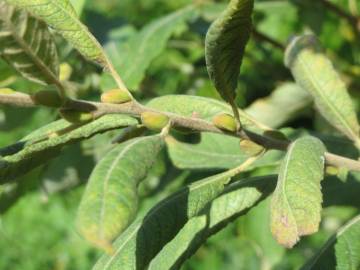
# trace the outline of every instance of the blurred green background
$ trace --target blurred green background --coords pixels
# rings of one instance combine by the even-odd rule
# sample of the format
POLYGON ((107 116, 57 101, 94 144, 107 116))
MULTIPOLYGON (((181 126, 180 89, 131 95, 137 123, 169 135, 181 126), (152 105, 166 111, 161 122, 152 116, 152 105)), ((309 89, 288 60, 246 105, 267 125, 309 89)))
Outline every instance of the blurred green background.
MULTIPOLYGON (((25 270, 50 269, 54 270, 91 269, 101 253, 87 244, 75 231, 74 222, 77 207, 83 191, 83 187, 93 167, 102 155, 111 148, 110 140, 120 132, 112 131, 79 144, 66 148, 63 155, 22 178, 21 185, 13 184, 0 186, 0 269, 25 270)), ((157 45, 158 38, 145 31, 150 26, 182 8, 195 2, 204 2, 203 8, 188 21, 179 23, 171 22, 168 36, 164 40, 164 47, 143 67, 145 73, 130 83, 135 96, 144 103, 152 97, 170 94, 189 94, 220 99, 207 77, 204 56, 204 38, 209 25, 225 7, 227 1, 161 0, 72 0, 82 20, 105 47, 117 66, 124 72, 131 64, 132 59, 121 60, 122 55, 138 54, 139 46, 148 42, 157 45), (121 57, 114 54, 115 45, 121 57)), ((323 1, 304 0, 274 1, 257 0, 254 14, 255 28, 260 35, 255 35, 247 47, 239 83, 237 104, 244 109, 256 100, 267 96, 282 83, 292 80, 290 73, 283 65, 283 51, 275 43, 286 44, 291 35, 312 32, 317 35, 336 67, 341 73, 358 108, 360 103, 360 51, 359 32, 356 32, 349 21, 324 5, 323 1)), ((268 223, 268 199, 241 218, 213 237, 184 265, 183 269, 207 270, 212 269, 298 269, 328 238, 337 228, 356 213, 356 199, 350 203, 340 197, 336 206, 329 197, 323 214, 322 231, 310 237, 306 237, 292 250, 286 250, 275 243, 270 234, 268 223)), ((63 63, 62 70, 72 95, 85 99, 98 100, 101 92, 112 86, 107 77, 101 75, 102 69, 88 62, 57 36, 59 51, 63 63)), ((215 172, 201 172, 179 171, 173 166, 164 152, 141 188, 143 212, 160 200, 184 184, 192 182, 215 172)), ((48 109, 25 109, 0 107, 0 148, 13 143, 35 129, 56 119, 57 113, 48 109)), ((296 128, 306 128, 316 132, 336 134, 309 106, 303 106, 302 111, 281 125, 296 128)), ((35 92, 40 86, 22 79, 0 59, 0 87, 10 87, 23 92, 35 92)), ((334 4, 348 14, 359 17, 360 2, 355 0, 333 0, 334 4)), ((340 196, 341 191, 351 189, 351 182, 333 185, 333 196, 340 196)), ((260 175, 273 172, 274 168, 262 168, 251 175, 260 175)), ((197 140, 194 136, 185 140, 197 140)))

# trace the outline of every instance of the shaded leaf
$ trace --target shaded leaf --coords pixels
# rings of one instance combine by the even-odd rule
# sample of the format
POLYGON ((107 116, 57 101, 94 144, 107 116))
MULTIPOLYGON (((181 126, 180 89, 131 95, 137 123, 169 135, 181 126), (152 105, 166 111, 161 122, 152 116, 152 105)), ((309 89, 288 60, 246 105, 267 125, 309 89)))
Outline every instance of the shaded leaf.
MULTIPOLYGON (((151 63, 166 47, 167 42, 173 33, 182 28, 186 22, 196 17, 197 12, 194 6, 189 6, 154 21, 147 25, 138 33, 134 35, 128 40, 126 42, 120 43, 117 41, 112 41, 107 44, 105 48, 108 54, 111 55, 115 67, 129 88, 135 91, 138 90, 140 84, 145 77, 145 73, 151 63)), ((109 89, 115 87, 107 74, 104 74, 102 79, 103 81, 103 88, 109 89)))
POLYGON ((179 232, 159 253, 150 263, 149 270, 157 270, 180 269, 182 263, 194 253, 210 236, 224 228, 230 222, 236 218, 244 214, 252 207, 269 194, 274 189, 275 180, 275 176, 267 176, 253 179, 241 180, 227 187, 224 194, 212 201, 208 207, 197 216, 190 219, 179 232))
POLYGON ((163 145, 163 137, 159 135, 146 137, 136 138, 116 147, 103 158, 96 166, 91 175, 79 207, 77 218, 77 228, 88 241, 106 250, 111 250, 111 243, 133 220, 136 216, 138 208, 138 185, 146 176, 156 159, 163 145))
POLYGON ((308 107, 312 103, 312 99, 310 95, 300 87, 294 83, 285 83, 274 90, 270 96, 262 99, 257 100, 247 108, 246 107, 245 112, 252 116, 258 121, 267 125, 273 128, 277 128, 298 117, 299 117, 301 112, 308 107))
POLYGON ((103 51, 101 46, 92 34, 88 31, 87 27, 80 22, 74 8, 69 0, 59 0, 55 1, 41 0, 6 0, 6 2, 20 8, 23 8, 37 17, 42 19, 50 26, 63 36, 67 41, 83 55, 87 58, 100 64, 103 66, 108 67, 108 61, 103 51))
POLYGON ((211 26, 206 36, 205 47, 206 62, 209 75, 217 90, 223 98, 223 99, 232 104, 234 103, 240 68, 245 48, 250 36, 252 25, 251 15, 252 13, 254 1, 252 0, 231 0, 227 8, 215 22, 211 26))
MULTIPOLYGON (((168 137, 166 140, 168 152, 171 160, 176 167, 182 169, 200 170, 213 169, 229 169, 238 166, 249 157, 241 148, 239 143, 239 139, 219 134, 207 133, 201 133, 201 142, 194 144, 186 143, 178 141, 172 137, 168 137)), ((257 161, 251 166, 247 168, 249 170, 261 166, 276 166, 283 157, 282 153, 278 151, 270 151, 257 161)))
POLYGON ((58 57, 55 44, 52 36, 46 24, 32 16, 24 10, 18 10, 2 1, 0 3, 0 54, 3 59, 23 76, 32 81, 43 84, 58 84, 59 68, 58 57))
POLYGON ((322 269, 353 270, 360 268, 360 241, 359 243, 360 235, 360 216, 357 216, 354 218, 345 225, 339 229, 337 233, 331 237, 323 247, 300 269, 322 269))
POLYGON ((321 141, 313 137, 308 136, 295 140, 290 147, 282 164, 280 170, 277 187, 272 197, 271 208, 271 229, 274 236, 279 243, 287 247, 291 247, 296 244, 300 236, 307 235, 317 232, 321 217, 321 212, 322 196, 320 183, 324 176, 324 157, 325 147, 321 141))
POLYGON ((316 37, 309 35, 295 37, 286 50, 285 61, 286 66, 290 68, 298 84, 312 95, 314 99, 316 107, 326 120, 360 146, 359 131, 359 126, 355 110, 352 102, 344 83, 330 61, 324 53, 316 37))
MULTIPOLYGON (((217 100, 208 98, 195 96, 185 95, 168 95, 152 99, 147 105, 152 108, 173 113, 183 116, 190 117, 198 118, 206 120, 211 121, 213 117, 219 114, 224 113, 232 114, 231 108, 226 104, 217 100)), ((256 131, 263 130, 267 130, 270 129, 263 125, 258 123, 251 117, 242 111, 240 109, 239 112, 244 128, 256 131)))
POLYGON ((60 120, 50 124, 49 126, 43 127, 39 131, 35 131, 34 135, 29 136, 12 146, 0 149, 0 183, 10 181, 19 176, 39 166, 53 158, 59 154, 62 147, 68 144, 74 143, 91 137, 99 133, 127 126, 136 124, 137 120, 131 117, 122 115, 106 115, 88 124, 81 126, 74 126, 63 120, 60 120))
POLYGON ((132 269, 144 269, 165 244, 173 238, 187 221, 196 215, 212 200, 222 193, 226 185, 237 172, 232 170, 202 180, 194 183, 189 186, 182 189, 168 198, 159 203, 142 218, 132 224, 114 243, 115 250, 113 255, 103 255, 93 269, 96 270, 123 269, 121 270, 132 269))

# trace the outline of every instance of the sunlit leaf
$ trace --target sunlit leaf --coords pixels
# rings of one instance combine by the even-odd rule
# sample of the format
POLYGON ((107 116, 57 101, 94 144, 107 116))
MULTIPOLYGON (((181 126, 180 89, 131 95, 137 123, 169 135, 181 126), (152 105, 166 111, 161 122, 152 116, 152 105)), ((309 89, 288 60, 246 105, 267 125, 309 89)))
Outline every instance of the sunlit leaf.
POLYGON ((136 216, 138 208, 138 194, 137 189, 139 184, 146 176, 156 159, 159 152, 162 148, 163 144, 163 137, 159 135, 136 138, 116 147, 103 158, 97 165, 91 175, 81 202, 79 207, 77 219, 77 226, 82 235, 90 242, 106 250, 111 250, 111 243, 133 220, 136 216))
POLYGON ((70 1, 71 0, 59 0, 55 1, 41 0, 6 0, 7 3, 14 5, 20 8, 23 8, 37 17, 42 19, 57 32, 61 34, 67 41, 83 55, 87 58, 100 64, 105 67, 108 67, 108 62, 104 54, 101 46, 92 34, 88 31, 87 27, 80 22, 77 14, 70 1))
MULTIPOLYGON (((174 113, 182 116, 198 118, 206 120, 211 121, 213 117, 221 113, 225 113, 232 114, 231 108, 226 104, 217 100, 208 98, 188 95, 168 95, 152 99, 147 105, 152 108, 160 110, 174 113)), ((256 131, 270 129, 265 126, 256 122, 253 118, 243 112, 244 111, 239 110, 240 117, 241 117, 243 126, 248 129, 256 131)))
POLYGON ((18 10, 2 1, 0 3, 0 56, 23 76, 28 79, 43 84, 58 84, 59 68, 58 57, 55 44, 52 36, 46 24, 34 17, 24 10, 18 10))
POLYGON ((313 137, 304 137, 295 140, 290 147, 285 158, 282 163, 280 170, 277 186, 272 198, 271 209, 271 229, 274 236, 279 243, 287 247, 293 247, 298 241, 300 236, 307 235, 317 232, 321 217, 321 212, 322 196, 320 183, 324 176, 324 157, 325 147, 321 141, 313 137))
POLYGON ((355 110, 352 102, 344 83, 330 61, 324 53, 316 37, 309 35, 305 35, 294 38, 288 47, 286 52, 285 61, 286 65, 290 68, 294 77, 299 85, 313 96, 316 106, 319 111, 327 121, 359 145, 360 145, 359 132, 359 126, 355 110))

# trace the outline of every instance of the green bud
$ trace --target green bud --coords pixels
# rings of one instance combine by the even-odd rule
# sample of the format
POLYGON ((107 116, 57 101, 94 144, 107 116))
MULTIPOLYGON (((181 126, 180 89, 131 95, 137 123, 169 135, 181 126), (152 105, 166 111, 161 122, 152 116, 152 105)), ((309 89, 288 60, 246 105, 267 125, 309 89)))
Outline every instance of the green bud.
POLYGON ((237 128, 236 122, 234 117, 228 114, 222 113, 223 114, 216 115, 212 120, 213 124, 218 128, 227 131, 234 132, 238 129, 237 128))
POLYGON ((245 155, 250 156, 254 156, 259 154, 265 149, 260 145, 259 145, 252 141, 248 140, 241 140, 240 142, 240 146, 241 150, 245 155))
POLYGON ((0 94, 5 94, 5 95, 10 94, 14 94, 17 92, 9 88, 0 88, 0 94))
POLYGON ((63 118, 69 122, 75 124, 80 124, 88 122, 92 120, 93 120, 93 115, 89 112, 83 112, 71 109, 60 109, 60 111, 59 111, 62 118, 63 118))
POLYGON ((153 130, 157 131, 163 129, 169 122, 169 117, 163 114, 154 112, 145 112, 141 114, 141 120, 144 126, 151 130, 153 130))
POLYGON ((106 92, 101 95, 101 102, 105 103, 109 103, 118 104, 125 103, 131 101, 131 97, 128 92, 127 90, 121 89, 113 89, 106 92))
POLYGON ((39 105, 42 105, 48 107, 58 108, 62 106, 63 102, 63 101, 58 92, 51 90, 42 90, 32 95, 32 98, 35 103, 39 105))

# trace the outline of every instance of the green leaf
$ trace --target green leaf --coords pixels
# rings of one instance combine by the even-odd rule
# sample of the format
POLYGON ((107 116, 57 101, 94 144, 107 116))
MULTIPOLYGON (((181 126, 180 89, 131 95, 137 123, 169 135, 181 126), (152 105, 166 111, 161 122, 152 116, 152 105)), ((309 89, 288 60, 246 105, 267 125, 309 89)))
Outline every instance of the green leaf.
POLYGON ((131 117, 122 115, 106 115, 88 124, 81 126, 72 125, 62 119, 38 130, 32 135, 30 135, 19 142, 7 148, 0 149, 0 183, 8 182, 19 176, 20 176, 45 163, 59 154, 62 147, 91 137, 97 134, 127 126, 137 124, 137 120, 131 117))
POLYGON ((70 0, 76 12, 79 16, 81 15, 87 0, 70 0))
POLYGON ((58 84, 59 68, 58 57, 55 44, 52 36, 46 24, 32 16, 24 10, 18 10, 2 1, 0 3, 0 54, 3 59, 23 76, 32 81, 43 84, 58 84))
POLYGON ((55 1, 41 0, 6 0, 6 2, 19 8, 23 8, 37 17, 43 20, 57 32, 61 34, 64 38, 86 58, 96 62, 105 67, 108 67, 108 61, 103 51, 101 46, 92 34, 88 31, 87 27, 80 22, 74 8, 69 0, 59 0, 55 1))
MULTIPOLYGON (((168 95, 152 99, 147 105, 152 108, 163 111, 174 113, 182 116, 198 118, 206 120, 211 121, 213 117, 219 114, 224 113, 232 114, 232 110, 231 107, 224 103, 213 99, 203 97, 187 95, 168 95)), ((269 130, 269 128, 257 122, 251 117, 239 109, 239 113, 242 120, 243 127, 251 130, 256 131, 269 130)))
POLYGON ((270 176, 245 180, 241 180, 227 187, 223 195, 217 198, 199 215, 189 220, 179 232, 159 253, 151 262, 148 269, 151 270, 157 270, 180 269, 182 263, 196 251, 210 236, 224 228, 227 224, 245 213, 252 207, 267 196, 274 189, 275 177, 270 176))
MULTIPOLYGON (((207 133, 201 133, 201 142, 194 144, 181 142, 169 136, 166 140, 168 152, 171 160, 176 167, 182 169, 198 170, 219 169, 229 169, 237 166, 246 160, 249 156, 242 151, 239 143, 239 139, 219 134, 207 133)), ((251 166, 246 169, 249 170, 259 167, 272 166, 277 166, 283 157, 282 153, 278 151, 270 151, 257 161, 251 166)))
POLYGON ((142 218, 135 222, 115 241, 114 245, 115 249, 112 255, 103 255, 93 269, 98 270, 120 269, 124 270, 129 269, 144 269, 165 244, 173 238, 188 220, 196 215, 212 200, 222 193, 226 185, 237 172, 233 170, 231 170, 202 180, 194 183, 189 186, 182 189, 168 198, 159 203, 142 218))
POLYGON ((209 75, 217 90, 223 98, 225 100, 231 104, 233 104, 235 99, 239 73, 244 53, 245 47, 250 37, 252 25, 251 15, 252 13, 254 1, 252 0, 231 0, 227 8, 215 22, 211 26, 206 36, 205 49, 206 62, 209 75))
POLYGON ((357 216, 354 218, 345 225, 339 229, 337 233, 330 238, 327 242, 301 269, 305 270, 310 269, 335 269, 335 265, 337 270, 354 270, 360 268, 360 216, 357 216))
MULTIPOLYGON (((140 84, 144 78, 146 71, 154 59, 162 53, 166 47, 167 42, 173 33, 184 27, 185 23, 196 17, 197 12, 194 6, 189 6, 154 21, 147 25, 138 33, 125 42, 119 43, 119 41, 110 41, 105 47, 108 54, 112 56, 112 60, 116 69, 129 88, 134 91, 138 90, 140 84)), ((104 74, 102 78, 103 82, 103 88, 110 89, 114 87, 114 85, 107 74, 104 74)))
POLYGON ((169 155, 175 166, 181 169, 228 169, 236 167, 245 161, 248 157, 240 150, 239 139, 225 136, 220 134, 202 133, 200 142, 196 144, 183 143, 172 137, 168 137, 166 140, 169 155))
POLYGON ((359 125, 354 107, 345 85, 329 60, 324 53, 316 37, 311 35, 305 35, 294 38, 286 50, 285 61, 286 66, 290 68, 294 77, 299 85, 313 96, 317 108, 326 120, 356 143, 358 145, 360 145, 359 132, 359 125))
POLYGON ((320 183, 324 176, 324 160, 325 147, 321 141, 313 137, 308 136, 295 140, 291 145, 281 166, 277 186, 272 198, 271 209, 271 229, 274 236, 279 243, 287 247, 293 247, 298 241, 300 236, 307 235, 317 232, 321 217, 321 212, 322 196, 320 183))
POLYGON ((244 111, 253 117, 258 121, 267 125, 273 128, 277 128, 300 116, 302 111, 308 107, 312 102, 312 97, 304 90, 294 83, 284 83, 279 87, 274 90, 270 96, 262 99, 258 99, 244 111))
POLYGON ((153 136, 136 138, 125 143, 119 145, 106 155, 96 166, 91 175, 79 207, 77 219, 77 227, 81 234, 90 242, 106 250, 111 250, 111 242, 124 231, 136 216, 138 208, 138 185, 146 176, 156 159, 163 145, 163 138, 160 134, 153 136))

